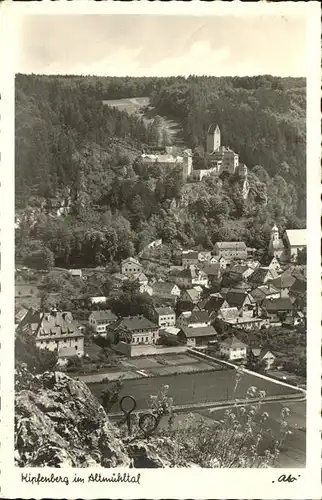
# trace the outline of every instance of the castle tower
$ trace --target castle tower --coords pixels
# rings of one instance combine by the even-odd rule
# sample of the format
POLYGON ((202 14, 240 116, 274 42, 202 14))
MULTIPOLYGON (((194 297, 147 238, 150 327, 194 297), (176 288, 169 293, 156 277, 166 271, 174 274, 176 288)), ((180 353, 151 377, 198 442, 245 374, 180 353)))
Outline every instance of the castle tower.
POLYGON ((206 152, 209 154, 213 153, 214 151, 218 150, 221 145, 221 134, 220 129, 218 125, 217 124, 215 128, 212 124, 208 130, 207 134, 206 147, 206 152))

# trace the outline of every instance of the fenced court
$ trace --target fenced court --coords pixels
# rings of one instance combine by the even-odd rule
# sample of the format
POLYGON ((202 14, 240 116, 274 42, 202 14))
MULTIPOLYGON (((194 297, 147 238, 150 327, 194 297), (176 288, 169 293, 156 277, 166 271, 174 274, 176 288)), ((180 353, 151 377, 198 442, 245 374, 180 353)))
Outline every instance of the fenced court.
MULTIPOLYGON (((156 395, 164 384, 169 385, 169 394, 174 400, 174 405, 186 405, 199 403, 222 402, 236 398, 241 399, 245 399, 248 388, 253 387, 265 391, 267 396, 280 396, 292 394, 297 394, 302 395, 302 393, 296 390, 274 382, 267 379, 260 378, 248 373, 244 373, 235 390, 236 382, 236 370, 232 369, 220 369, 216 370, 211 364, 208 371, 173 374, 169 374, 162 376, 143 377, 139 379, 125 380, 120 396, 131 395, 137 399, 137 409, 145 409, 149 408, 150 395, 156 395)), ((102 384, 92 384, 91 389, 95 395, 99 396, 106 385, 102 384)), ((113 412, 118 411, 117 405, 112 410, 113 412)))

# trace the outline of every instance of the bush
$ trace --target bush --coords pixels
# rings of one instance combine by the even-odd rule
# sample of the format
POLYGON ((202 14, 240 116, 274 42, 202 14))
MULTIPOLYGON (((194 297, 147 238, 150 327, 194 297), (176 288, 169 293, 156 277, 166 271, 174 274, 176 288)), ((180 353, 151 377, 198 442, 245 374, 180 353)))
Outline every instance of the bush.
POLYGON ((77 371, 82 367, 83 363, 83 362, 82 358, 81 358, 76 355, 69 358, 67 364, 67 371, 71 372, 72 371, 77 371))
MULTIPOLYGON (((291 432, 288 427, 289 409, 284 407, 281 411, 280 418, 280 428, 277 435, 273 436, 271 431, 265 423, 270 415, 262 410, 262 405, 266 396, 264 391, 259 391, 254 387, 250 387, 245 396, 250 404, 238 407, 237 402, 232 408, 225 411, 224 419, 218 423, 207 419, 196 420, 193 414, 188 415, 178 428, 174 428, 175 416, 172 399, 168 395, 170 386, 163 386, 159 393, 151 398, 151 411, 159 421, 164 417, 168 419, 168 424, 157 431, 164 438, 164 442, 171 442, 173 466, 181 467, 188 463, 196 464, 201 467, 233 468, 261 468, 273 466, 284 444, 287 437, 291 432)), ((242 368, 236 372, 235 392, 239 384, 243 374, 242 368)))

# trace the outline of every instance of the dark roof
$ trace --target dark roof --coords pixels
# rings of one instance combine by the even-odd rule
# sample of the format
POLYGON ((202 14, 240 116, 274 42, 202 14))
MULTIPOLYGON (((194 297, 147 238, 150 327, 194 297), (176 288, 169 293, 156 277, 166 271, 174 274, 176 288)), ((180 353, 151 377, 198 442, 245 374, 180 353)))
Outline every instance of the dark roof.
POLYGON ((234 242, 217 242, 216 244, 219 249, 223 249, 242 250, 246 250, 247 248, 245 242, 237 241, 234 242))
POLYGON ((292 293, 295 295, 299 295, 304 296, 306 293, 306 282, 305 280, 296 278, 295 282, 291 285, 290 289, 290 293, 292 293))
POLYGON ((172 315, 174 314, 174 310, 170 307, 156 307, 155 310, 158 315, 172 315))
POLYGON ((159 326, 154 323, 153 323, 149 320, 143 316, 134 316, 130 317, 126 317, 119 320, 115 326, 117 329, 120 328, 124 328, 130 331, 141 330, 157 329, 158 327, 159 326))
POLYGON ((205 276, 205 273, 194 266, 190 266, 189 268, 185 269, 182 270, 178 275, 178 277, 183 278, 187 278, 191 279, 193 278, 197 278, 199 275, 200 274, 205 276))
POLYGON ((204 327, 195 327, 197 328, 191 327, 183 327, 181 331, 182 331, 184 335, 188 338, 200 337, 211 336, 217 336, 217 333, 215 329, 211 326, 206 326, 204 327))
POLYGON ((202 268, 202 269, 205 274, 209 276, 217 276, 220 271, 220 264, 218 263, 211 263, 206 265, 202 268))
POLYGON ((250 281, 258 283, 264 283, 264 281, 268 273, 270 278, 273 278, 273 275, 270 269, 269 268, 261 267, 256 269, 255 269, 251 276, 250 277, 250 281))
POLYGON ((247 297, 247 294, 242 290, 239 292, 235 290, 236 291, 229 291, 226 297, 226 301, 227 301, 230 307, 235 307, 242 306, 244 302, 247 297))
POLYGON ((157 282, 152 285, 153 291, 159 289, 157 290, 161 290, 165 292, 171 292, 174 287, 177 286, 175 283, 165 282, 157 282))
POLYGON ((188 316, 188 321, 192 323, 193 322, 197 323, 202 322, 206 322, 210 320, 209 317, 208 312, 204 310, 200 310, 200 311, 195 310, 195 312, 194 310, 189 318, 188 316))
POLYGON ((209 297, 204 306, 204 308, 209 312, 207 313, 216 311, 217 312, 219 310, 226 300, 225 298, 221 297, 209 297))
POLYGON ((92 316, 97 320, 109 320, 113 321, 117 319, 117 316, 110 310, 99 310, 97 311, 92 311, 90 315, 91 316, 92 316))
POLYGON ((229 347, 234 347, 232 348, 241 347, 246 347, 246 344, 245 344, 238 339, 234 336, 233 336, 219 343, 227 345, 229 347))
POLYGON ((278 289, 276 289, 269 281, 269 285, 263 285, 256 288, 250 292, 251 295, 254 300, 262 300, 267 296, 271 294, 278 293, 280 293, 278 289))
POLYGON ((268 311, 284 311, 289 310, 289 311, 293 310, 293 306, 291 301, 287 296, 286 298, 268 299, 264 299, 262 306, 268 311))
POLYGON ((288 274, 284 274, 284 272, 282 275, 275 279, 269 281, 275 287, 279 289, 284 288, 289 288, 292 286, 296 279, 294 276, 288 274))
POLYGON ((185 258, 198 260, 199 256, 199 253, 196 251, 192 251, 188 252, 182 253, 182 259, 186 259, 185 258))

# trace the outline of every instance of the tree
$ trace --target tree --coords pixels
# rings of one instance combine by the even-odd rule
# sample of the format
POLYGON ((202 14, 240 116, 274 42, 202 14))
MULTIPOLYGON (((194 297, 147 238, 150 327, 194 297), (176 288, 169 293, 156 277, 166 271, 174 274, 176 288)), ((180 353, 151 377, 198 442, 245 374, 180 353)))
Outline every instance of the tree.
POLYGON ((16 364, 21 363, 25 363, 30 372, 35 374, 53 370, 55 368, 58 359, 57 354, 57 350, 50 350, 46 348, 38 348, 34 337, 30 331, 25 333, 17 333, 15 340, 15 360, 16 364))
POLYGON ((119 398, 119 396, 123 387, 123 384, 121 380, 117 380, 114 382, 110 383, 108 379, 107 378, 102 381, 106 383, 106 387, 102 392, 100 398, 103 407, 107 414, 111 410, 114 405, 118 402, 119 398))

